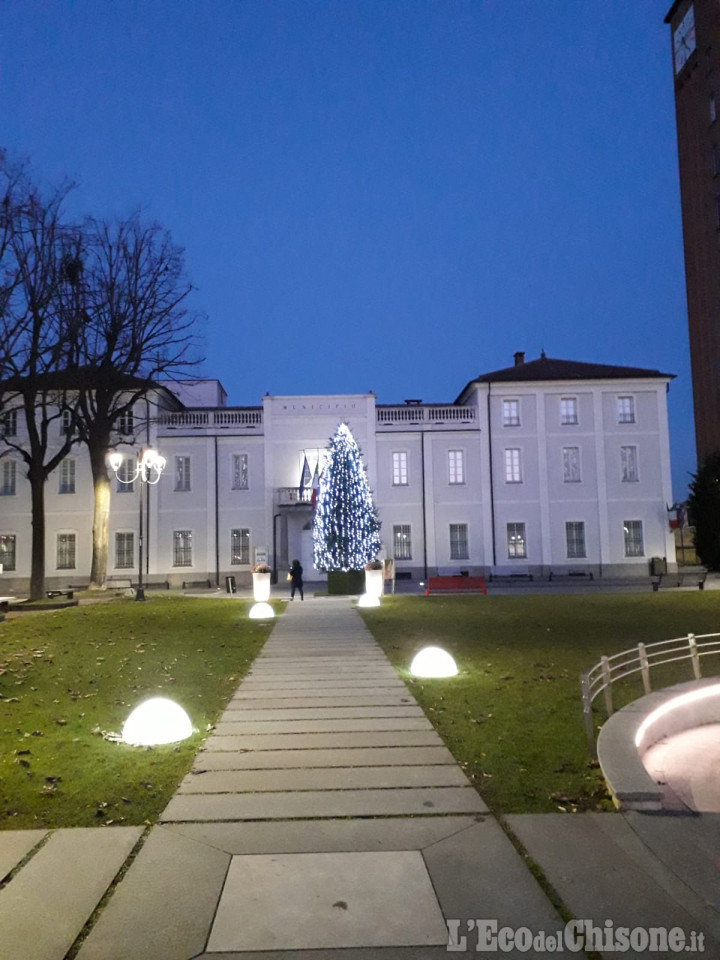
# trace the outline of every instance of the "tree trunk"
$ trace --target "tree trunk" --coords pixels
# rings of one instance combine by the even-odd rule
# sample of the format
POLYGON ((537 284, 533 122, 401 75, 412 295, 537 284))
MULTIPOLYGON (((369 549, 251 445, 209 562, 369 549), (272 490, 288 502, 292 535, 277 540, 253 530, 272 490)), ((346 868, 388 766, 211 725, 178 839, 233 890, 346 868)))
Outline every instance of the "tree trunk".
POLYGON ((31 488, 32 531, 30 595, 30 600, 43 599, 45 591, 45 526, 44 491, 45 481, 41 471, 30 470, 28 474, 31 488))
POLYGON ((106 462, 106 457, 109 441, 109 437, 94 438, 88 445, 90 457, 94 492, 93 545, 89 588, 99 590, 106 589, 108 553, 108 529, 110 506, 110 482, 106 462))

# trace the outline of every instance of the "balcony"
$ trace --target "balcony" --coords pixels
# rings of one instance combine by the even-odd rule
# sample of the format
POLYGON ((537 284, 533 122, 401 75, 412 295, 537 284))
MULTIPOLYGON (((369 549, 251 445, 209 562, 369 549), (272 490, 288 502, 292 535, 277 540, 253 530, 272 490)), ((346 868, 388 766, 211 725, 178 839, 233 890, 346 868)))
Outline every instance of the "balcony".
POLYGON ((298 486, 293 487, 286 487, 276 488, 276 502, 278 506, 297 506, 310 505, 312 501, 312 487, 306 487, 300 490, 298 486))
POLYGON ((476 407, 445 405, 431 405, 407 404, 402 406, 388 407, 378 406, 376 410, 377 428, 379 432, 405 430, 442 430, 464 428, 479 429, 478 412, 476 407))
POLYGON ((168 413, 160 415, 158 419, 158 433, 161 435, 173 432, 190 433, 215 433, 220 431, 237 434, 247 434, 252 433, 263 434, 263 412, 261 408, 230 409, 188 410, 178 413, 168 413))

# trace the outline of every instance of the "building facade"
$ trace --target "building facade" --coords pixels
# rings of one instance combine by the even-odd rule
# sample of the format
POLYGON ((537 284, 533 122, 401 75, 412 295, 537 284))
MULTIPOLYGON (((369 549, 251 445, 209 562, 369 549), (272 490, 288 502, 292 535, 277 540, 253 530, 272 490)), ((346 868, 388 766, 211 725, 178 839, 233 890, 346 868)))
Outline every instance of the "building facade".
MULTIPOLYGON (((322 471, 328 441, 341 421, 348 424, 360 448, 380 518, 384 554, 394 559, 398 577, 420 581, 433 574, 483 574, 592 572, 594 576, 647 575, 651 557, 675 564, 674 542, 667 520, 667 505, 672 503, 666 395, 671 376, 657 371, 540 358, 526 363, 518 353, 513 366, 471 379, 454 401, 439 405, 407 400, 403 405, 380 405, 374 394, 300 397, 266 396, 259 407, 229 407, 217 380, 168 384, 124 426, 115 446, 129 457, 111 488, 108 577, 138 580, 140 496, 143 500, 143 579, 178 586, 203 582, 222 585, 227 575, 249 584, 251 564, 262 558, 283 575, 292 558, 301 560, 308 579, 323 579, 312 567, 312 487, 300 481, 322 471), (129 483, 141 447, 152 446, 167 459, 166 469, 156 485, 129 483)), ((46 495, 48 588, 87 583, 91 561, 92 482, 84 449, 78 445, 48 480, 46 495)), ((21 465, 9 452, 0 461, 0 557, 4 590, 24 588, 30 573, 30 495, 21 465)))
POLYGON ((699 463, 707 455, 720 449, 720 116, 720 5, 714 0, 675 0, 666 17, 671 30, 686 286, 697 451, 699 463))

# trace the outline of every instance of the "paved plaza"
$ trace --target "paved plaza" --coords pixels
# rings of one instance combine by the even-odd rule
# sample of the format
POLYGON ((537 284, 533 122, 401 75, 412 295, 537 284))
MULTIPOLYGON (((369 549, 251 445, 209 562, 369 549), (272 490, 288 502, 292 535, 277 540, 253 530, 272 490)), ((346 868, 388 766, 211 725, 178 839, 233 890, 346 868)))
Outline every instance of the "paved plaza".
MULTIPOLYGON (((704 936, 705 957, 720 954, 720 815, 664 816, 606 814, 510 815, 502 825, 489 812, 346 598, 317 598, 289 605, 156 826, 0 833, 0 960, 63 960, 69 954, 83 960, 366 960, 436 960, 451 953, 476 954, 479 919, 550 936, 562 930, 568 916, 602 925, 675 927, 704 936), (543 886, 533 874, 530 860, 543 872, 543 886), (456 943, 448 951, 449 928, 456 943)), ((543 950, 516 948, 505 956, 541 956, 543 950)))

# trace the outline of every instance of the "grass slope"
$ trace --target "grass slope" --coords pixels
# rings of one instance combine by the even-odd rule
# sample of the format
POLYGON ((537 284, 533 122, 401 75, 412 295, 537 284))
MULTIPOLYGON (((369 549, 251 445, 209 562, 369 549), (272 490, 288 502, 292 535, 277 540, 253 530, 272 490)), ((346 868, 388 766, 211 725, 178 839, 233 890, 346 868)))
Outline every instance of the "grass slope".
POLYGON ((269 634, 272 625, 248 620, 246 602, 152 596, 144 604, 121 599, 53 612, 24 614, 0 624, 0 828, 83 826, 112 823, 137 824, 155 821, 188 769, 210 725, 214 723, 269 634), (119 732, 132 707, 150 696, 167 696, 184 706, 198 732, 185 742, 147 750, 105 740, 103 732, 119 732))
MULTIPOLYGON (((720 630, 720 592, 692 592, 602 595, 386 597, 381 608, 362 612, 369 627, 408 684, 447 745, 494 811, 505 813, 607 808, 609 803, 600 771, 590 763, 583 726, 579 674, 600 659, 639 643, 720 630), (407 670, 415 652, 429 644, 441 645, 456 658, 461 674, 449 680, 413 680, 407 670)), ((653 688, 693 678, 687 662, 652 670, 653 688)), ((613 686, 616 708, 643 694, 640 679, 613 686)), ((720 672, 718 657, 703 658, 704 676, 720 672)), ((597 723, 601 725, 605 714, 598 708, 597 723)), ((594 702, 601 709, 602 697, 594 702)))

